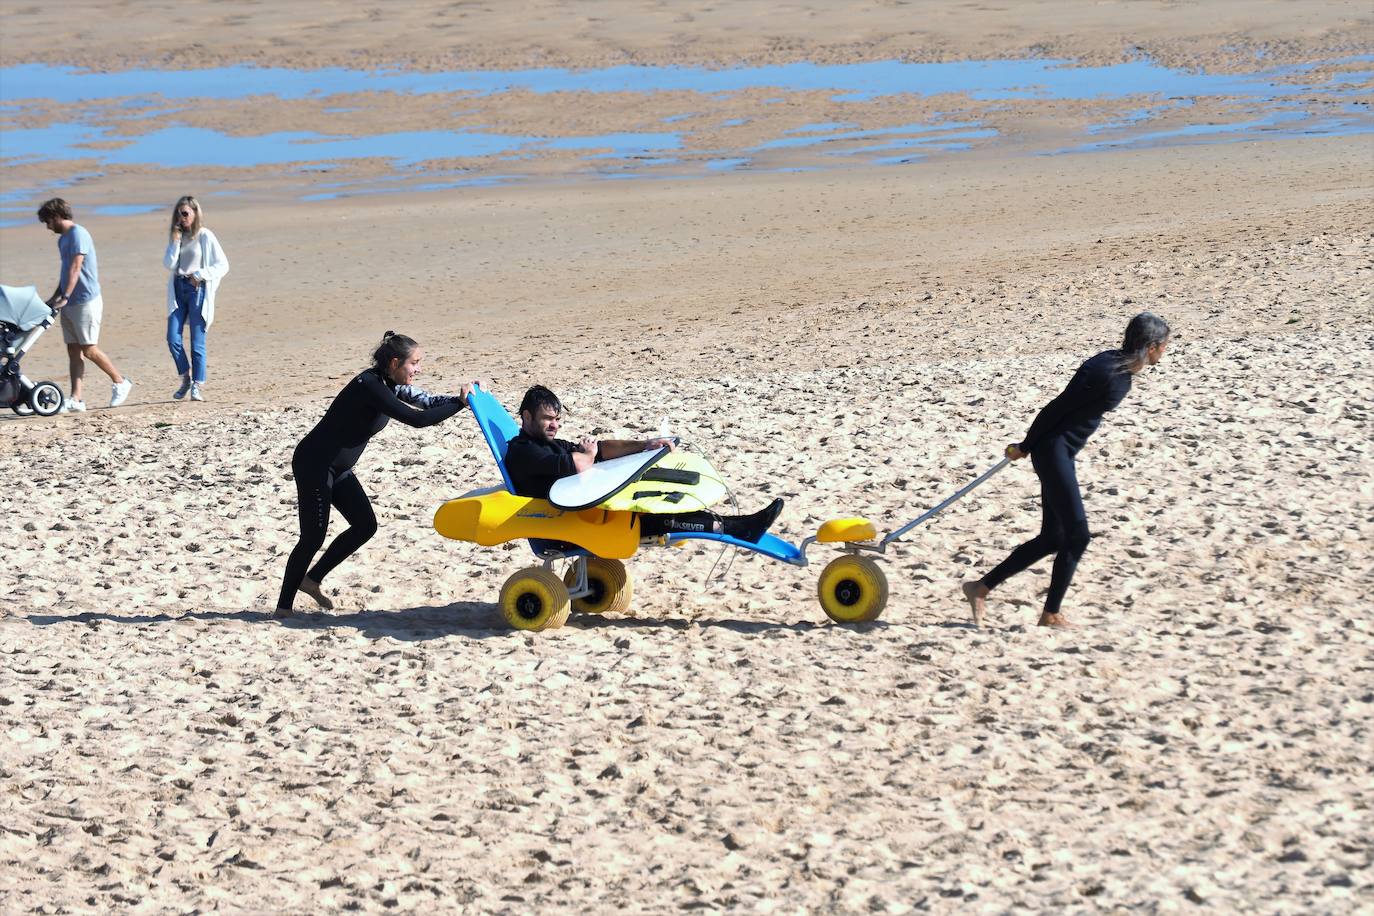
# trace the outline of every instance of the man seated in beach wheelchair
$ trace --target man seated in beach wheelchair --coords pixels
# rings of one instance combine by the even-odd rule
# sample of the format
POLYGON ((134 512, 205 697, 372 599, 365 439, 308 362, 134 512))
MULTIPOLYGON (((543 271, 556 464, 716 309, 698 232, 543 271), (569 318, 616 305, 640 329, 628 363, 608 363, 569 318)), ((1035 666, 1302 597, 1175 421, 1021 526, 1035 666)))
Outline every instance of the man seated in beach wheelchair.
POLYGON ((838 623, 876 620, 887 600, 887 582, 881 570, 870 558, 859 555, 862 543, 876 536, 872 525, 863 519, 834 519, 798 546, 767 533, 784 508, 781 498, 750 515, 722 515, 710 509, 730 492, 723 479, 703 456, 676 449, 674 439, 568 441, 556 438, 563 421, 563 406, 552 390, 537 384, 524 393, 517 423, 491 394, 477 387, 467 401, 497 462, 504 486, 480 489, 444 503, 435 513, 434 528, 447 538, 491 546, 526 539, 542 564, 511 574, 500 591, 503 617, 516 629, 536 631, 561 627, 572 612, 592 614, 622 613, 629 609, 633 586, 623 563, 644 545, 680 545, 689 540, 716 541, 798 566, 806 566, 806 549, 812 542, 839 543, 846 552, 823 571, 819 588, 822 607, 838 623), (553 571, 553 562, 570 561, 562 578, 553 571))

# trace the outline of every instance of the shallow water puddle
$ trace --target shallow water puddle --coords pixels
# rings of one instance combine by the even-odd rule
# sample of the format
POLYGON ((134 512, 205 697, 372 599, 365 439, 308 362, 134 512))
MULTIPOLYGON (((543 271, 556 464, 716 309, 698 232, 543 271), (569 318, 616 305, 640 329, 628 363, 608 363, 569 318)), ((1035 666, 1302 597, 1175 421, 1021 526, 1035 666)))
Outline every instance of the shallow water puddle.
MULTIPOLYGON (((341 68, 301 71, 282 68, 239 66, 180 71, 134 70, 104 73, 38 64, 19 65, 0 70, 4 103, 37 98, 60 103, 143 96, 170 99, 235 99, 261 95, 287 99, 370 92, 415 94, 460 93, 478 96, 521 90, 538 93, 571 92, 662 92, 731 93, 767 87, 792 91, 831 91, 844 100, 864 100, 893 95, 963 94, 978 99, 1073 99, 1145 95, 1274 97, 1302 93, 1301 75, 1316 68, 1313 64, 1282 67, 1250 74, 1218 74, 1168 69, 1145 59, 1107 66, 1081 66, 1061 58, 930 63, 887 61, 827 65, 808 63, 726 68, 623 66, 583 70, 551 68, 516 71, 457 71, 441 73, 348 70, 341 68)), ((1374 56, 1358 56, 1340 62, 1374 61, 1374 56)), ((1346 73, 1346 77, 1359 81, 1361 73, 1346 73)))
MULTIPOLYGON (((0 162, 7 166, 82 160, 97 167, 223 168, 292 167, 302 199, 495 184, 539 175, 538 165, 558 158, 582 163, 570 177, 692 176, 739 169, 790 171, 854 164, 888 165, 1014 141, 996 123, 1050 102, 1083 103, 1101 114, 1086 125, 1065 117, 1062 138, 1035 153, 1095 152, 1127 147, 1372 132, 1373 71, 1361 68, 1374 54, 1327 62, 1278 67, 1240 74, 1174 70, 1144 59, 1100 67, 1053 59, 917 63, 890 61, 829 65, 808 63, 726 68, 621 66, 588 70, 548 69, 427 73, 332 68, 308 71, 240 66, 184 71, 133 70, 103 74, 34 63, 0 69, 0 162), (601 105, 603 118, 618 119, 621 128, 595 133, 576 118, 561 125, 519 120, 516 104, 531 93, 631 94, 601 105), (311 127, 339 123, 335 130, 253 130, 251 124, 222 130, 187 122, 225 105, 262 107, 325 102, 311 127), (323 186, 315 178, 342 163, 383 159, 394 174, 323 186), (424 129, 386 130, 397 104, 444 102, 459 99, 462 110, 441 108, 410 119, 424 129), (919 120, 893 125, 889 106, 937 96, 940 112, 916 111, 919 120), (837 118, 796 126, 796 107, 837 118), (464 160, 461 178, 441 180, 454 169, 434 169, 442 160, 464 160), (640 119, 636 105, 671 106, 640 119), (454 123, 464 115, 482 117, 481 127, 454 123)), ((27 203, 60 185, 51 181, 41 188, 11 189, 0 197, 5 204, 27 203)), ((110 214, 147 209, 140 201, 107 207, 110 214)), ((569 111, 587 98, 570 96, 569 111)))

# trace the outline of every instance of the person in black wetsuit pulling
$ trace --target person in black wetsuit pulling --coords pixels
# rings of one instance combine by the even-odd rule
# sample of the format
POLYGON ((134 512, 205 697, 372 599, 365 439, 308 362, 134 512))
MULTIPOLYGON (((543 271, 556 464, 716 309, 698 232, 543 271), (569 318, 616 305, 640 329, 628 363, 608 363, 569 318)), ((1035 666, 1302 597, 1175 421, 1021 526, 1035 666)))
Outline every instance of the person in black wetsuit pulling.
POLYGON ((319 586, 326 575, 373 536, 378 526, 368 496, 352 470, 370 439, 393 418, 412 427, 428 427, 448 419, 464 407, 472 385, 463 384, 460 395, 431 395, 412 385, 425 353, 412 338, 387 331, 373 356, 373 366, 353 378, 336 397, 321 420, 297 445, 291 462, 299 498, 300 540, 288 558, 275 615, 289 617, 297 590, 305 592, 327 610, 334 606, 319 586), (339 510, 350 526, 335 538, 318 562, 307 573, 307 566, 325 541, 331 505, 339 510))
MULTIPOLYGON (((554 481, 586 470, 596 461, 616 458, 642 451, 673 446, 671 439, 633 440, 596 440, 584 437, 577 444, 555 438, 562 421, 562 405, 556 395, 544 386, 537 385, 527 390, 520 407, 521 433, 509 441, 505 463, 517 495, 546 499, 554 481)), ((640 532, 645 538, 668 534, 706 532, 728 535, 746 541, 757 542, 777 518, 783 508, 783 500, 776 499, 757 513, 746 516, 723 516, 707 511, 640 515, 640 532)))
POLYGON ((985 617, 987 594, 1007 579, 1048 555, 1055 554, 1048 593, 1039 626, 1068 627, 1060 608, 1076 568, 1091 538, 1076 477, 1075 456, 1099 425, 1105 413, 1116 408, 1131 389, 1133 376, 1161 360, 1170 339, 1170 326, 1154 314, 1147 312, 1136 315, 1128 324, 1122 349, 1102 352, 1082 363, 1063 392, 1040 411, 1023 440, 1007 447, 1006 454, 1013 462, 1029 455, 1041 483, 1042 525, 1039 535, 1020 546, 980 580, 963 583, 962 590, 971 607, 974 624, 981 626, 985 617))

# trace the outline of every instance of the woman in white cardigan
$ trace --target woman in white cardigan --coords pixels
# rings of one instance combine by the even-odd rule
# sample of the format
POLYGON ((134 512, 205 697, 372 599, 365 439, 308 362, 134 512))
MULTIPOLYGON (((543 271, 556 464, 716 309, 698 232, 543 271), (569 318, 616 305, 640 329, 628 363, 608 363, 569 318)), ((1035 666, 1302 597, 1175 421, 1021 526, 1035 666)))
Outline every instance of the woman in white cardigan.
POLYGON ((193 401, 204 401, 203 388, 206 381, 206 334, 213 320, 215 297, 220 281, 229 269, 229 263, 215 235, 203 225, 202 208, 192 195, 180 197, 173 209, 169 241, 164 258, 164 265, 170 272, 167 299, 167 343, 182 380, 173 397, 179 400, 189 394, 193 401), (190 329, 191 357, 188 361, 183 342, 183 330, 190 329))

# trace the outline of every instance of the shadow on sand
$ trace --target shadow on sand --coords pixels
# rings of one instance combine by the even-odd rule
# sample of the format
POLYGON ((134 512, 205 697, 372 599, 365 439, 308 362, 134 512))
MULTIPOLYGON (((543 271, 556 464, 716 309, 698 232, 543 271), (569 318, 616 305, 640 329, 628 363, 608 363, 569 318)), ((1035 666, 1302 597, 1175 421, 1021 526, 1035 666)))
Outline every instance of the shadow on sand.
MULTIPOLYGON (((299 612, 293 617, 277 619, 268 611, 237 610, 131 615, 89 612, 68 615, 31 614, 21 619, 39 627, 78 623, 96 627, 101 624, 132 625, 166 624, 190 621, 211 622, 229 621, 273 625, 296 630, 327 630, 350 626, 366 637, 418 641, 457 635, 479 639, 516 637, 522 633, 507 625, 498 606, 490 603, 461 602, 440 606, 421 606, 402 609, 350 612, 299 612)), ((720 629, 748 635, 772 632, 804 633, 838 626, 828 622, 803 621, 790 623, 719 618, 663 618, 641 617, 607 618, 586 614, 572 617, 566 627, 579 630, 659 630, 720 629)), ((887 628, 890 624, 879 621, 847 627, 860 633, 887 628)))

